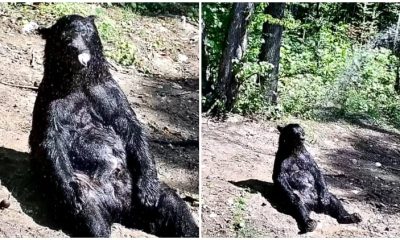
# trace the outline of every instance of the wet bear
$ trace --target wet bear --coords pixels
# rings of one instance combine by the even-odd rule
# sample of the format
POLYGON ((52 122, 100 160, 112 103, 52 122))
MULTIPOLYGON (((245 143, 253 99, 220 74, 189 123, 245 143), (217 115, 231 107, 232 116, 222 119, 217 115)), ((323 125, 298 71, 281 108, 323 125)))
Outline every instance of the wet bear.
POLYGON ((147 141, 137 118, 126 97, 110 73, 103 53, 103 49, 93 17, 84 17, 75 15, 61 17, 52 27, 40 29, 39 32, 46 41, 44 61, 44 76, 39 88, 34 108, 32 126, 29 141, 31 149, 31 161, 34 172, 40 177, 46 197, 49 201, 49 205, 61 226, 74 236, 85 237, 109 237, 112 223, 118 222, 130 227, 138 227, 159 236, 178 237, 198 237, 198 228, 185 202, 169 187, 161 184, 157 176, 156 163, 149 153, 147 141))
POLYGON ((316 221, 310 218, 310 211, 327 214, 335 218, 339 223, 343 224, 356 223, 361 222, 361 217, 358 213, 351 214, 346 211, 341 203, 333 194, 328 191, 328 187, 320 170, 316 163, 304 145, 305 137, 305 133, 302 127, 297 124, 290 124, 284 127, 277 127, 280 132, 279 145, 274 165, 273 174, 273 178, 274 184, 285 203, 288 207, 290 213, 295 217, 301 233, 310 232, 314 230, 317 225, 316 221))

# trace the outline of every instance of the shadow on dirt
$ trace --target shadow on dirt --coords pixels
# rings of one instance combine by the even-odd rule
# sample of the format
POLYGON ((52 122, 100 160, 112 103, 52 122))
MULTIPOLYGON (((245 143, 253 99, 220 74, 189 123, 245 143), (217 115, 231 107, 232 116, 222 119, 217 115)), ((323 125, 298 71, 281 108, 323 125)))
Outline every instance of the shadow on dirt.
POLYGON ((269 201, 273 207, 277 209, 280 208, 279 204, 279 200, 277 197, 276 191, 273 183, 261 181, 262 180, 252 179, 247 179, 249 180, 245 180, 236 182, 232 181, 227 181, 230 183, 238 187, 243 188, 251 193, 261 193, 263 197, 269 201))
MULTIPOLYGON (((347 121, 353 124, 358 125, 360 127, 375 131, 385 134, 388 134, 398 138, 400 138, 400 134, 396 133, 392 131, 387 130, 375 125, 369 124, 363 121, 359 120, 354 120, 350 121, 347 121)), ((400 128, 400 126, 395 126, 398 128, 400 128)))
MULTIPOLYGON (((160 115, 168 120, 168 124, 172 124, 186 133, 190 134, 189 138, 193 140, 198 139, 199 127, 199 96, 198 87, 199 80, 195 78, 188 79, 172 78, 165 79, 158 76, 151 76, 149 80, 158 84, 148 88, 146 88, 147 92, 151 97, 152 103, 150 107, 160 115)), ((179 133, 170 132, 168 136, 163 136, 167 139, 172 140, 182 140, 183 136, 179 133)))
POLYGON ((29 158, 29 154, 24 152, 19 152, 11 149, 0 147, 0 178, 2 185, 6 186, 10 192, 17 200, 21 205, 22 211, 31 217, 37 223, 48 227, 55 230, 60 229, 55 224, 53 219, 51 217, 49 206, 46 202, 44 196, 40 195, 39 185, 30 168, 29 158))
POLYGON ((377 130, 375 126, 372 130, 382 133, 381 135, 364 135, 354 131, 353 137, 347 140, 351 148, 340 149, 327 155, 330 160, 329 164, 335 169, 343 174, 331 175, 327 175, 327 180, 332 185, 344 189, 348 192, 356 188, 361 189, 359 193, 350 196, 360 201, 364 201, 373 206, 378 210, 390 214, 395 214, 400 212, 400 196, 398 193, 400 190, 400 151, 398 147, 393 145, 393 143, 400 143, 400 136, 394 133, 381 129, 377 130))
MULTIPOLYGON (((198 79, 192 78, 186 79, 172 78, 168 79, 157 76, 146 77, 152 84, 144 89, 149 96, 150 104, 145 105, 158 113, 160 122, 150 125, 149 143, 151 152, 159 158, 164 163, 174 169, 183 169, 191 173, 189 175, 199 175, 199 116, 198 79)), ((199 182, 194 183, 190 183, 192 192, 197 194, 199 182)), ((134 109, 144 107, 140 104, 135 104, 134 109)))
POLYGON ((167 141, 156 139, 150 139, 150 151, 159 158, 162 162, 166 164, 170 167, 174 169, 185 169, 191 172, 198 174, 199 164, 198 151, 198 141, 194 140, 186 141, 167 141))
MULTIPOLYGON (((393 134, 400 137, 400 134, 384 129, 375 125, 376 121, 370 117, 366 114, 358 113, 348 113, 344 114, 340 108, 334 107, 321 107, 314 110, 320 113, 315 117, 325 122, 333 122, 344 121, 351 124, 357 125, 363 128, 365 128, 383 133, 393 134)), ((386 123, 399 130, 400 130, 400 122, 395 119, 386 119, 386 123)))
POLYGON ((288 207, 280 197, 275 188, 273 183, 269 182, 266 182, 255 179, 247 179, 249 180, 245 180, 236 182, 232 181, 227 181, 230 183, 238 187, 243 188, 251 193, 261 193, 261 194, 266 200, 270 202, 271 206, 281 213, 289 215, 293 217, 294 219, 294 215, 288 209, 288 207))
MULTIPOLYGON (((291 209, 294 209, 284 202, 286 201, 280 197, 280 193, 278 193, 273 184, 274 183, 260 181, 255 179, 246 180, 237 182, 229 181, 232 185, 243 188, 251 193, 260 193, 264 198, 270 202, 271 206, 281 213, 291 216, 295 219, 299 228, 299 223, 296 218, 296 217, 291 209)), ((323 211, 313 211, 319 214, 323 214, 323 211)), ((304 234, 304 232, 299 231, 298 234, 304 234)))

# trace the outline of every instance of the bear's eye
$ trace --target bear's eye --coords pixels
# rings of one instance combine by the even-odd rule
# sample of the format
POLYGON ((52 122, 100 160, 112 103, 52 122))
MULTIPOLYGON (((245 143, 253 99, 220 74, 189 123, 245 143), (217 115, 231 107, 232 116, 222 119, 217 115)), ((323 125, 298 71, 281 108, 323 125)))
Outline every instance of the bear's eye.
POLYGON ((62 32, 61 35, 62 40, 67 40, 65 41, 72 40, 73 36, 73 32, 72 34, 71 31, 66 31, 68 32, 62 32))
POLYGON ((90 36, 93 32, 92 28, 90 26, 86 25, 84 25, 84 27, 83 25, 81 29, 80 27, 80 33, 85 36, 90 36))

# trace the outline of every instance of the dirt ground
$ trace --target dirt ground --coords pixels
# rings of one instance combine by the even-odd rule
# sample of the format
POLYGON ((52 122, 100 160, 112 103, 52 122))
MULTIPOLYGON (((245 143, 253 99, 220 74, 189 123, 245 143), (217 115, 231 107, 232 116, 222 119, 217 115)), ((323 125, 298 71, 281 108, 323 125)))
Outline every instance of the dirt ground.
POLYGON ((205 117, 202 120, 202 237, 370 237, 400 237, 400 134, 396 131, 391 131, 361 123, 357 124, 350 124, 342 121, 325 123, 292 119, 278 124, 293 122, 299 123, 305 128, 307 147, 323 171, 331 191, 340 199, 349 212, 358 212, 364 220, 359 224, 341 225, 334 219, 326 215, 312 213, 311 217, 319 223, 315 232, 300 235, 294 218, 277 210, 278 203, 273 201, 274 197, 271 193, 273 164, 278 145, 279 132, 276 128, 278 122, 268 121, 258 121, 232 116, 224 122, 215 122, 205 117))
MULTIPOLYGON (((198 26, 190 23, 181 23, 180 18, 167 17, 159 18, 138 16, 132 23, 142 26, 146 25, 148 40, 144 41, 132 34, 132 40, 138 49, 145 49, 149 55, 147 61, 143 61, 150 74, 144 75, 132 68, 127 68, 113 64, 112 72, 128 98, 148 134, 151 151, 157 161, 160 179, 177 190, 180 195, 185 198, 193 211, 194 217, 198 219, 199 168, 198 145, 199 98, 198 85, 198 26), (150 41, 161 36, 167 36, 165 45, 179 46, 179 51, 152 50, 150 41), (188 57, 183 61, 179 60, 178 53, 188 57), (151 31, 159 26, 162 26, 162 31, 151 31)), ((0 199, 10 199, 11 207, 0 211, 0 237, 68 237, 62 231, 53 228, 47 219, 45 208, 38 198, 38 191, 29 168, 28 155, 29 151, 28 138, 31 125, 32 111, 36 95, 35 87, 41 82, 43 70, 42 61, 45 42, 36 34, 21 34, 21 27, 18 23, 18 16, 11 16, 0 14, 0 155, 0 199)), ((143 232, 125 228, 117 224, 113 224, 112 237, 148 237, 149 235, 143 232)))

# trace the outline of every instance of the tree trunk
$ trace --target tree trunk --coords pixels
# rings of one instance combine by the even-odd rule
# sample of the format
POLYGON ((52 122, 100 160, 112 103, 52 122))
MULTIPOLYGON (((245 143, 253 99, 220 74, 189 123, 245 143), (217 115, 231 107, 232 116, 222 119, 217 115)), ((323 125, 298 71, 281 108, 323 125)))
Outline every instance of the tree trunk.
POLYGON ((398 12, 398 19, 397 24, 395 37, 394 38, 393 51, 395 54, 397 58, 397 62, 396 77, 394 88, 397 93, 400 94, 400 56, 400 51, 398 45, 398 37, 400 25, 400 12, 398 12))
MULTIPOLYGON (((274 67, 269 77, 265 76, 260 76, 260 82, 263 89, 265 95, 265 99, 269 104, 276 105, 277 103, 277 98, 278 76, 279 72, 280 50, 283 30, 283 26, 276 24, 272 24, 266 21, 263 26, 263 36, 264 42, 261 47, 261 51, 259 57, 259 61, 265 61, 271 63, 274 67)), ((283 19, 284 13, 285 3, 269 3, 267 7, 265 8, 264 13, 269 15, 276 19, 283 19)))
POLYGON ((201 35, 202 33, 201 50, 202 57, 201 62, 201 68, 202 88, 202 95, 205 96, 209 94, 212 91, 211 84, 209 81, 209 67, 208 50, 206 47, 207 35, 206 28, 205 24, 203 20, 201 20, 201 24, 202 30, 201 35))
POLYGON ((238 90, 238 83, 237 83, 233 73, 233 60, 240 60, 244 54, 246 48, 247 36, 247 27, 252 12, 254 8, 254 3, 234 3, 231 12, 232 20, 225 40, 226 44, 222 57, 219 70, 219 79, 217 88, 219 101, 220 99, 224 105, 226 111, 231 111, 234 105, 238 90))
POLYGON ((395 83, 394 88, 397 93, 400 94, 400 57, 398 56, 397 55, 397 60, 396 75, 395 83))

